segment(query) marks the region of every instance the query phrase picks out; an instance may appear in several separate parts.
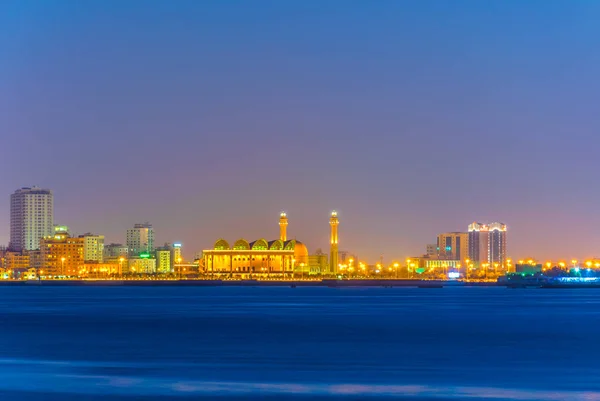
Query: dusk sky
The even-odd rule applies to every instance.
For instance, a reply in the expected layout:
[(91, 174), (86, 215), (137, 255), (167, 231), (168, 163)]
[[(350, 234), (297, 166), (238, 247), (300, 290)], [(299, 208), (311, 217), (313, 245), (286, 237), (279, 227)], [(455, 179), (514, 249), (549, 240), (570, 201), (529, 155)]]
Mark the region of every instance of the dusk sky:
[(1, 142), (0, 245), (9, 243), (9, 194), (19, 187), (36, 185), (54, 190), (56, 223), (69, 225), (75, 233), (93, 232), (106, 235), (106, 242), (124, 242), (126, 229), (146, 220), (154, 224), (158, 243), (182, 241), (187, 257), (223, 238), (277, 238), (279, 211), (289, 212), (288, 235), (306, 243), (311, 254), (319, 247), (328, 252), (329, 212), (340, 211), (340, 248), (372, 261), (382, 255), (386, 261), (422, 254), (439, 232), (465, 230), (471, 221), (507, 223), (509, 257), (563, 258), (600, 256), (600, 197), (598, 152), (600, 144), (600, 1), (329, 1), (325, 0), (271, 1), (63, 1), (3, 0), (0, 4), (0, 128)]

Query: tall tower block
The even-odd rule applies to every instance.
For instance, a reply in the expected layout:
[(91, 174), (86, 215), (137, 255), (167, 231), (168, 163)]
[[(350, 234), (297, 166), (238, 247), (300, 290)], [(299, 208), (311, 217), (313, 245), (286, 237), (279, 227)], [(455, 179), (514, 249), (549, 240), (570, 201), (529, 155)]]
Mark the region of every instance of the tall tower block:
[(281, 212), (280, 217), (279, 223), (280, 229), (280, 239), (285, 242), (287, 239), (287, 229), (288, 221), (286, 212)]
[(339, 222), (336, 211), (331, 212), (330, 224), (331, 228), (330, 249), (330, 272), (336, 274), (338, 270), (338, 228)]

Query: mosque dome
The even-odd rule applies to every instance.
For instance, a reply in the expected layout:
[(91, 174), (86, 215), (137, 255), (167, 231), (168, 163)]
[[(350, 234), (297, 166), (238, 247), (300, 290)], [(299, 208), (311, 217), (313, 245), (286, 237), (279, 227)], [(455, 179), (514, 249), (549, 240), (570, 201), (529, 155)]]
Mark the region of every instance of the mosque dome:
[(301, 242), (299, 241), (295, 241), (294, 252), (294, 257), (296, 261), (296, 264), (303, 263), (307, 264), (308, 262), (308, 257), (309, 255), (307, 247)]

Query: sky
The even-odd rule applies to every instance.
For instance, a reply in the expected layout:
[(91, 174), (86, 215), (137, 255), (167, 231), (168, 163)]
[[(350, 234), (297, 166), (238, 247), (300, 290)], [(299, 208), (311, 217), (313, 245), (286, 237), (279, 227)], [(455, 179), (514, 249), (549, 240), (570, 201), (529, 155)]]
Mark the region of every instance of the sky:
[(508, 253), (510, 257), (563, 258), (600, 256), (599, 170), (600, 122), (597, 109), (600, 102), (600, 1), (295, 0), (283, 1), (189, 0), (89, 0), (5, 0), (0, 3), (0, 244), (9, 242), (9, 195), (19, 187), (36, 185), (54, 190), (56, 223), (68, 225), (74, 233), (104, 233), (107, 242), (124, 242), (126, 229), (146, 220), (154, 225), (158, 243), (182, 241), (186, 257), (212, 246), (217, 238), (277, 239), (279, 211), (285, 210), (289, 217), (288, 236), (305, 242), (311, 254), (319, 248), (328, 251), (329, 215), (333, 208), (339, 212), (340, 248), (372, 261), (382, 258), (388, 261), (422, 254), (441, 232), (466, 230), (469, 223), (500, 221), (508, 225)]

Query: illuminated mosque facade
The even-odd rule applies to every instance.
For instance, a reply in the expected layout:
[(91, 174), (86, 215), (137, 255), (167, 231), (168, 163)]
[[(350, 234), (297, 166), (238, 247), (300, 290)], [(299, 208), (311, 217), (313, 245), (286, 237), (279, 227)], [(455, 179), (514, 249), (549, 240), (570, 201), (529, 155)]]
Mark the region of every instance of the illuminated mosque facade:
[[(220, 239), (215, 242), (213, 249), (203, 251), (202, 261), (205, 273), (223, 276), (240, 276), (245, 277), (253, 275), (278, 276), (289, 276), (295, 273), (316, 271), (310, 267), (311, 261), (307, 247), (301, 242), (294, 239), (288, 241), (287, 236), (288, 217), (286, 212), (281, 212), (279, 222), (280, 234), (278, 239), (268, 241), (262, 238), (250, 242), (244, 239), (239, 239), (231, 246), (225, 239)], [(339, 223), (337, 219), (337, 213), (333, 212), (330, 222), (331, 226), (331, 249), (330, 266), (337, 266), (337, 227)], [(323, 266), (318, 269), (320, 273), (330, 272), (334, 273), (338, 270)]]

